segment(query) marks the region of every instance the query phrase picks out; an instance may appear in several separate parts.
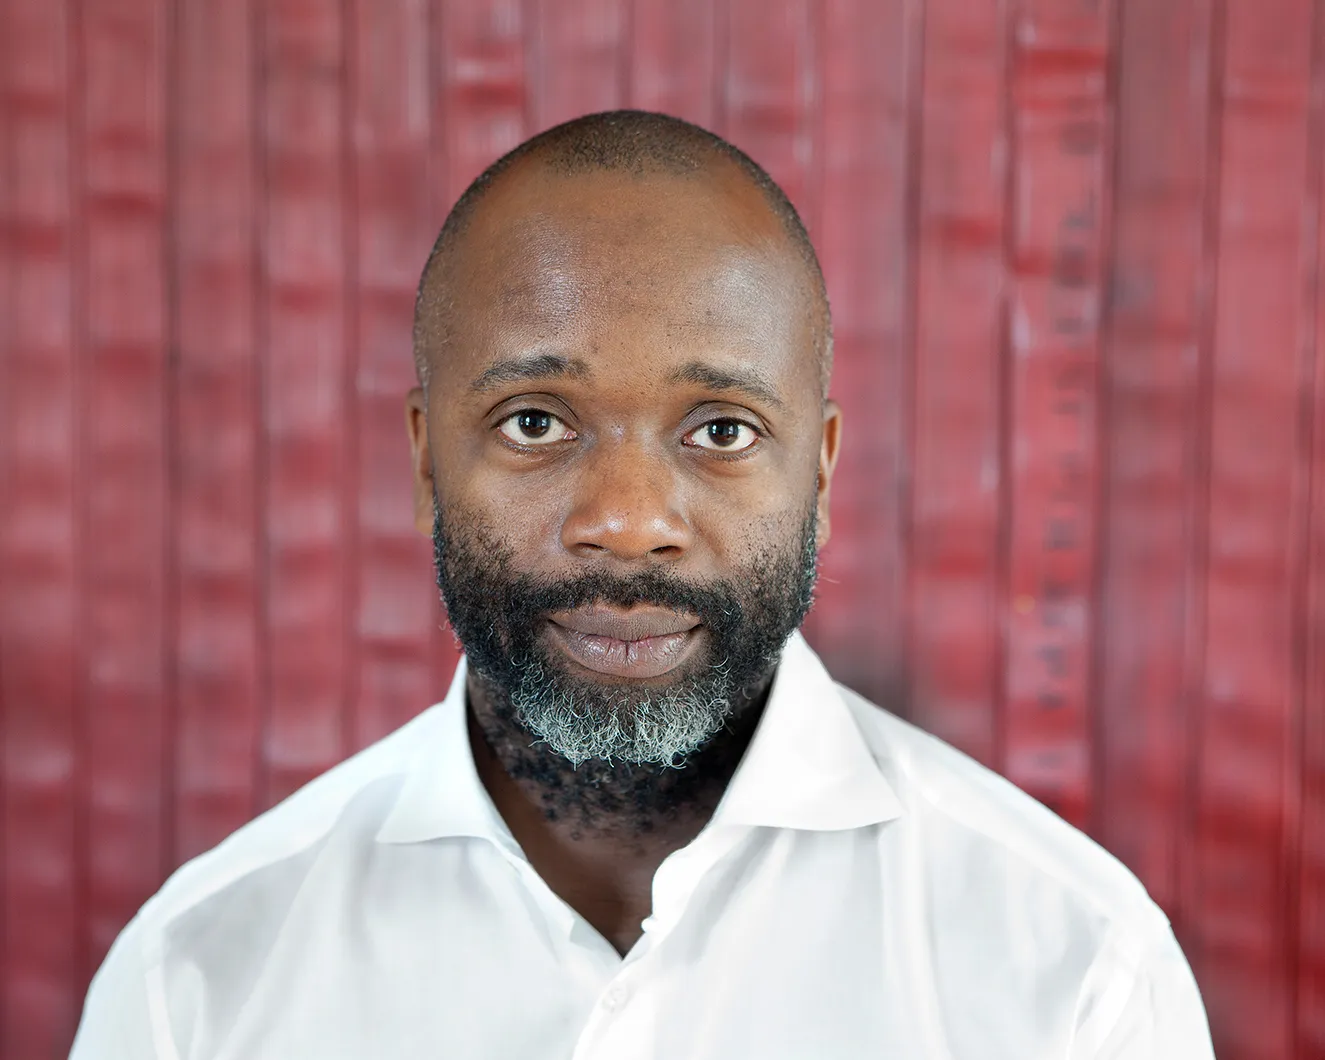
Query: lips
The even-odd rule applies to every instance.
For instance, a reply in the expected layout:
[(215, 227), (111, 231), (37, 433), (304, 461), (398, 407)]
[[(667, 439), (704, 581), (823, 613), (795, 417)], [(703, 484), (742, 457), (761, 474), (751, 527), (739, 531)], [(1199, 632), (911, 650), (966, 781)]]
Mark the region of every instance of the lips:
[(699, 636), (700, 624), (696, 617), (666, 610), (641, 607), (623, 611), (604, 607), (591, 607), (549, 615), (548, 627), (552, 641), (573, 661), (586, 669), (605, 676), (640, 680), (659, 677), (680, 665), (689, 654)]

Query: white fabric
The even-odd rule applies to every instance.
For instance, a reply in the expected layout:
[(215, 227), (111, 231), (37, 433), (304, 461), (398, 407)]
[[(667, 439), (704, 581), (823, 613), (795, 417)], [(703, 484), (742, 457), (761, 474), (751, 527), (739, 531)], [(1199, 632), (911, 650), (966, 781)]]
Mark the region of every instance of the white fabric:
[(1120, 863), (1031, 799), (949, 747), (837, 686), (798, 634), (789, 643), (755, 738), (709, 827), (659, 868), (643, 937), (624, 959), (542, 882), (522, 855), (477, 777), (466, 732), (463, 663), (445, 701), (309, 785), (176, 873), (123, 932), (91, 985), (73, 1060), (285, 1060), (347, 1058), (575, 1058), (1018, 1060), (1212, 1060), (1199, 992), (1163, 915)]

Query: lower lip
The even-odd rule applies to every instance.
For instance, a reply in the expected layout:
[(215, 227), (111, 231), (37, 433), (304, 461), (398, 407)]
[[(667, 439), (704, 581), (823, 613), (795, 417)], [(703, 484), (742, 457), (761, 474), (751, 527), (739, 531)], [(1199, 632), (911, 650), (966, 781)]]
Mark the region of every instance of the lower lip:
[(582, 633), (549, 621), (552, 639), (572, 660), (586, 669), (605, 676), (634, 679), (646, 679), (659, 677), (680, 666), (697, 637), (698, 628), (671, 634), (630, 641)]

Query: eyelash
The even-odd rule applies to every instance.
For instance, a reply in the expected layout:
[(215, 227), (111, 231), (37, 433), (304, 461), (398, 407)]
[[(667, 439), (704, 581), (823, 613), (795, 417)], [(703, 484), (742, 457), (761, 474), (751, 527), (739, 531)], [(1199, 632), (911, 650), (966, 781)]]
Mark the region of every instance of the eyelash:
[(755, 425), (739, 418), (728, 416), (722, 416), (706, 421), (687, 433), (684, 437), (687, 439), (717, 424), (734, 424), (750, 431), (755, 436), (749, 444), (736, 449), (728, 449), (721, 447), (710, 447), (688, 442), (682, 443), (692, 448), (698, 449), (712, 456), (728, 460), (733, 460), (746, 456), (756, 449), (764, 436), (762, 431)]
[[(537, 407), (530, 407), (516, 410), (503, 418), (493, 427), (506, 444), (521, 451), (530, 451), (540, 449), (550, 449), (564, 441), (573, 441), (579, 436), (560, 416)], [(749, 444), (738, 449), (726, 450), (720, 447), (710, 447), (683, 441), (687, 448), (696, 449), (718, 459), (729, 460), (741, 459), (756, 450), (765, 436), (763, 431), (756, 425), (746, 420), (732, 416), (718, 416), (700, 423), (684, 435), (686, 439), (716, 424), (735, 424), (752, 432), (754, 438)], [(506, 435), (501, 427), (523, 416), (529, 415), (546, 417), (564, 426), (569, 436), (550, 442), (521, 442)]]
[[(523, 450), (546, 448), (550, 448), (562, 441), (574, 440), (577, 436), (576, 432), (559, 416), (546, 410), (534, 407), (530, 407), (517, 410), (506, 416), (494, 426), (497, 431), (507, 443)], [(569, 437), (557, 439), (550, 442), (521, 442), (520, 440), (508, 437), (502, 429), (503, 426), (526, 416), (545, 417), (564, 426)]]

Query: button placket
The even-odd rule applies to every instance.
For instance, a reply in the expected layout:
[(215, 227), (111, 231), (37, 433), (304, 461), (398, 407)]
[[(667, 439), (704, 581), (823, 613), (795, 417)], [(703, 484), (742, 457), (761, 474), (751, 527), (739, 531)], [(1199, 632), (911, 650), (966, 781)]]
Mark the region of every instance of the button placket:
[(572, 1060), (599, 1060), (603, 1057), (621, 1055), (616, 1044), (623, 1033), (630, 1035), (634, 1033), (630, 1028), (630, 1021), (639, 1015), (630, 1011), (630, 1003), (636, 992), (635, 985), (618, 977), (606, 984), (599, 994), (578, 1039)]
[(629, 1000), (631, 992), (629, 987), (625, 983), (617, 982), (607, 987), (600, 1000), (600, 1005), (606, 1012), (614, 1014), (620, 1011)]

